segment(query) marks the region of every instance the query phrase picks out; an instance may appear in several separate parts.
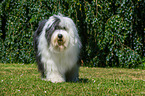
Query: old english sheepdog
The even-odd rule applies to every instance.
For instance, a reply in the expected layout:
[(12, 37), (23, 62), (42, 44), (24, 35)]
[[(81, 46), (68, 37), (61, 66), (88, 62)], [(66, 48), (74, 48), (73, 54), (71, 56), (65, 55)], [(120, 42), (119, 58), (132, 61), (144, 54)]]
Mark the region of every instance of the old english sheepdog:
[(48, 20), (44, 20), (41, 22), (40, 22), (38, 27), (34, 34), (34, 46), (36, 54), (36, 60), (38, 65), (38, 69), (41, 73), (43, 80), (45, 80), (53, 82), (64, 82), (69, 81), (74, 82), (78, 81), (79, 69), (78, 58), (79, 60), (79, 55), (81, 47), (81, 42), (78, 33), (77, 28), (71, 18), (65, 17), (61, 14), (57, 15), (55, 15), (51, 16)]

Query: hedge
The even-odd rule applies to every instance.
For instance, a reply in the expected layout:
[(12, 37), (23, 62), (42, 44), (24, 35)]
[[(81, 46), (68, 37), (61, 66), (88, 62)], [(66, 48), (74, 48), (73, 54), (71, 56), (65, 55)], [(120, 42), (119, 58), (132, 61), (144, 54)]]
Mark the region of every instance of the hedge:
[(0, 59), (0, 63), (24, 63), (26, 64), (35, 62), (33, 46), (33, 36), (34, 32), (37, 28), (40, 21), (44, 19), (47, 19), (54, 14), (61, 13), (73, 19), (76, 24), (79, 31), (79, 35), (80, 35), (83, 46), (81, 54), (82, 60), (82, 65), (84, 66), (115, 67), (125, 67), (130, 68), (139, 66), (143, 66), (144, 59), (145, 53), (145, 13), (145, 1), (143, 0), (100, 0), (51, 0), (15, 0), (2, 0), (0, 6), (1, 7), (0, 12), (1, 17), (0, 20), (0, 34), (1, 38), (0, 43), (0, 54), (1, 52)]

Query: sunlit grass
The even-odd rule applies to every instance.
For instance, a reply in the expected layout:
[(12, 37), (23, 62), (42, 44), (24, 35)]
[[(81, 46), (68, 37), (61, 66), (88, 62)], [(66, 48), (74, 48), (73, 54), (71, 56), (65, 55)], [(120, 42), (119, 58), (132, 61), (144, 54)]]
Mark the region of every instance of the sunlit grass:
[(67, 82), (61, 83), (57, 83), (57, 84), (46, 81), (42, 81), (40, 77), (40, 73), (37, 70), (37, 66), (34, 64), (24, 65), (26, 64), (0, 64), (0, 96), (7, 95), (57, 95), (84, 95), (98, 95), (96, 96), (103, 95), (114, 95), (112, 96), (119, 95), (145, 95), (145, 70), (137, 69), (133, 69), (113, 68), (95, 68), (81, 67), (80, 70), (80, 81), (76, 83)]

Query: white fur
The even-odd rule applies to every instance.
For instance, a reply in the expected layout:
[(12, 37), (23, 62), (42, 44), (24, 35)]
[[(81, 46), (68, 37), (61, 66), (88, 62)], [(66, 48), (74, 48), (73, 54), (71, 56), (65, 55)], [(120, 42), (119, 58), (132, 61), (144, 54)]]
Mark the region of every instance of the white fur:
[[(55, 30), (51, 38), (51, 40), (50, 44), (47, 43), (47, 39), (45, 38), (45, 34), (47, 27), (51, 26), (51, 25), (54, 21), (54, 17), (52, 16), (50, 17), (43, 28), (42, 32), (38, 40), (39, 41), (38, 48), (39, 54), (41, 54), (41, 61), (44, 65), (44, 66), (46, 77), (45, 81), (46, 80), (53, 82), (65, 82), (66, 80), (65, 73), (72, 69), (72, 67), (74, 71), (72, 75), (72, 80), (73, 78), (76, 82), (78, 78), (79, 77), (77, 77), (79, 69), (77, 64), (78, 58), (79, 52), (80, 54), (81, 43), (79, 39), (78, 33), (74, 23), (73, 22), (70, 18), (61, 16), (59, 15), (55, 15), (61, 20), (59, 24), (59, 26), (68, 28), (65, 30), (67, 31), (61, 30)], [(67, 48), (65, 48), (60, 51), (55, 49), (56, 42), (54, 42), (57, 37), (57, 33), (58, 35), (59, 33), (63, 34), (65, 41), (66, 41), (64, 45)]]

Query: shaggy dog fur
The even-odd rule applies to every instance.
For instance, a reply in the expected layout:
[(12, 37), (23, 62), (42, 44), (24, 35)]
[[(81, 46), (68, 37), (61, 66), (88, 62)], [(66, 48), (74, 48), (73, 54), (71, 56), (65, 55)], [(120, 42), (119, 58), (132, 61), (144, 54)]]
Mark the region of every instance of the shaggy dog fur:
[(34, 46), (36, 54), (36, 59), (38, 66), (38, 68), (41, 73), (43, 80), (45, 80), (58, 83), (56, 82), (74, 81), (74, 82), (78, 81), (79, 71), (79, 66), (78, 62), (80, 50), (81, 48), (81, 44), (78, 33), (77, 29), (74, 23), (70, 18), (62, 16), (60, 13), (59, 15), (55, 15), (51, 16), (48, 20), (44, 20), (41, 22), (40, 22), (38, 27), (34, 34)]

